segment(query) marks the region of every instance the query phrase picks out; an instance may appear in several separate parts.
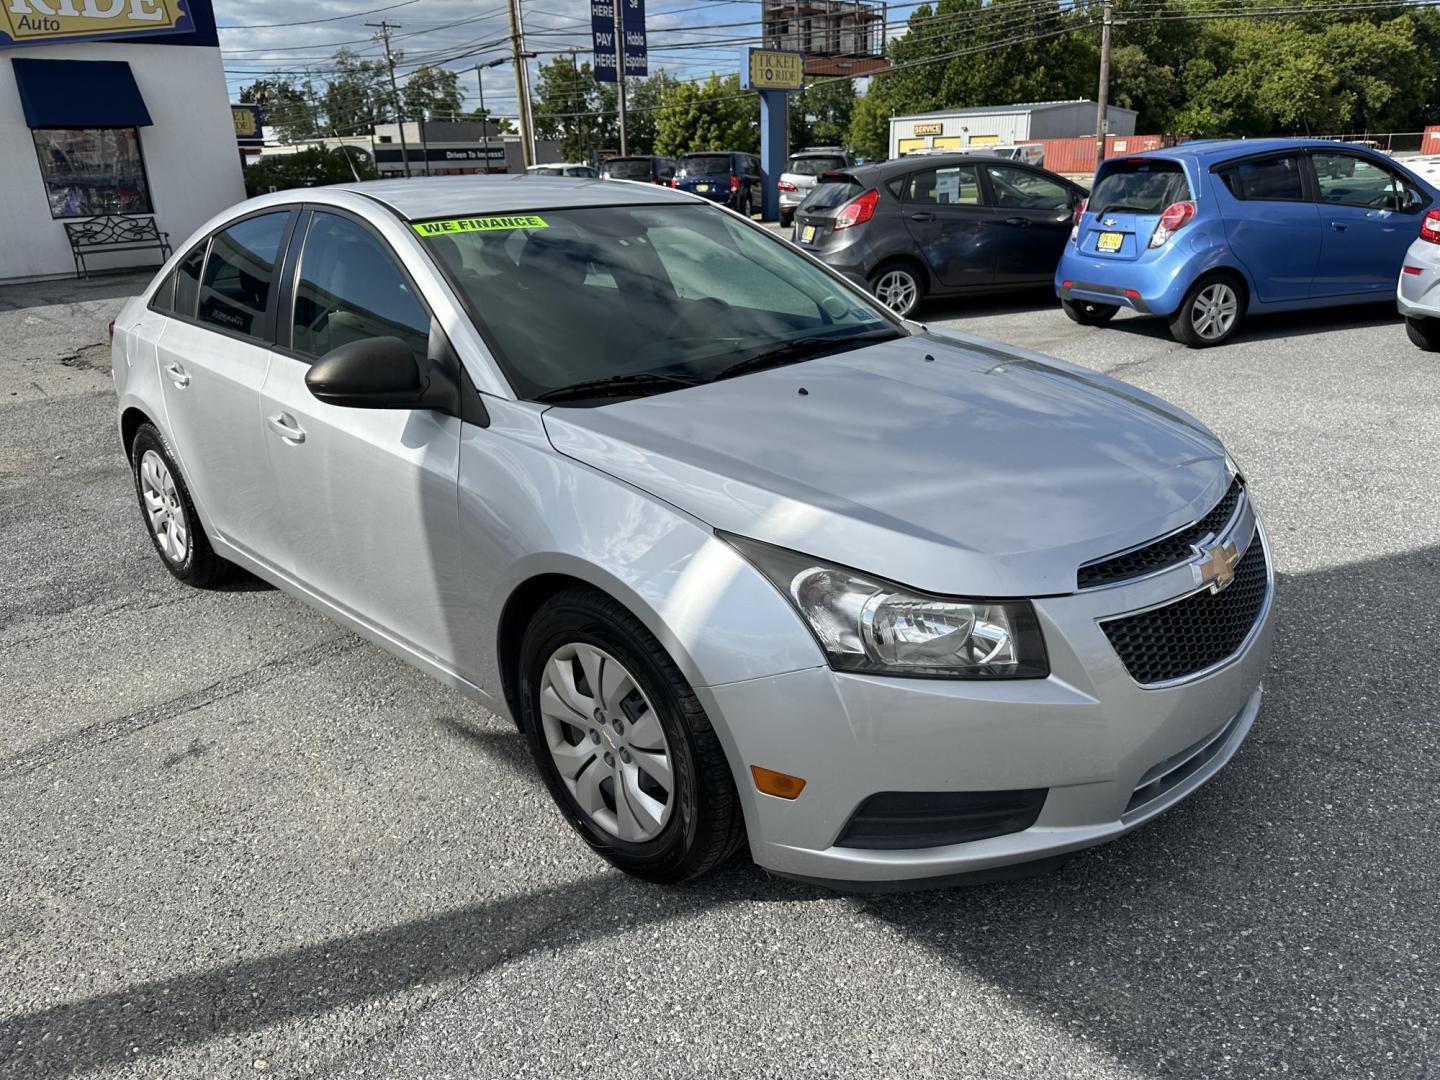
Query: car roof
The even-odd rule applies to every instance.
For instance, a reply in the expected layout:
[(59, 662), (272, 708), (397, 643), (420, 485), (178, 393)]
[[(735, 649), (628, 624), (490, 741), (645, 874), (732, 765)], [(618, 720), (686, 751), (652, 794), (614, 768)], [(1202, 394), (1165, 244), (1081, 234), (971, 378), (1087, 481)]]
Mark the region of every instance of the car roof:
[(336, 186), (341, 190), (352, 191), (386, 205), (405, 219), (417, 220), (457, 215), (467, 216), (516, 213), (537, 210), (660, 203), (693, 204), (697, 198), (681, 192), (653, 185), (621, 185), (615, 181), (578, 177), (538, 177), (525, 173), (487, 176), (452, 176), (370, 181)]
[(1176, 160), (1194, 160), (1208, 163), (1232, 158), (1285, 150), (1350, 148), (1363, 150), (1368, 148), (1332, 140), (1296, 138), (1260, 138), (1256, 139), (1194, 140), (1171, 147), (1149, 151), (1140, 151), (1124, 157)]
[(887, 176), (922, 169), (945, 168), (947, 164), (962, 165), (973, 165), (979, 162), (992, 162), (1009, 167), (1025, 168), (1044, 172), (1042, 168), (1022, 161), (989, 153), (948, 153), (940, 154), (909, 155), (894, 159), (836, 170), (834, 172), (870, 176)]

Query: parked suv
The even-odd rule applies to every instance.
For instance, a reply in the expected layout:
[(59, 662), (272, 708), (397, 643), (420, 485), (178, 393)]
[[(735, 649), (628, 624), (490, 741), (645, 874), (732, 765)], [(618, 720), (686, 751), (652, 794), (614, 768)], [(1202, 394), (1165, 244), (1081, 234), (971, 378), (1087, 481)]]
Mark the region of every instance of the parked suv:
[(880, 300), (900, 315), (910, 315), (927, 295), (952, 295), (1048, 285), (1071, 228), (1075, 208), (1083, 199), (1085, 190), (1063, 177), (1018, 162), (970, 154), (941, 157), (912, 157), (825, 174), (796, 212), (794, 242), (839, 271), (868, 286)]
[(676, 170), (671, 186), (726, 205), (748, 217), (761, 201), (761, 175), (758, 158), (751, 153), (732, 152), (700, 152), (683, 155), (676, 162)]
[(792, 223), (794, 212), (815, 185), (819, 177), (828, 172), (847, 168), (856, 164), (853, 155), (840, 147), (815, 147), (800, 151), (790, 157), (778, 181), (779, 205), (779, 220), (782, 227), (789, 227)]
[(1390, 293), (1423, 213), (1440, 199), (1440, 190), (1380, 153), (1355, 145), (1329, 141), (1268, 139), (1193, 143), (1165, 150), (1112, 159), (1101, 164), (1088, 204), (1078, 209), (1072, 237), (1056, 271), (1055, 288), (1069, 317), (1083, 324), (1104, 324), (1122, 307), (1168, 318), (1173, 337), (1190, 347), (1206, 347), (1229, 340), (1247, 314), (1379, 301)]
[(675, 175), (675, 163), (673, 159), (657, 156), (638, 155), (612, 158), (602, 162), (600, 171), (602, 178), (646, 182), (669, 186)]

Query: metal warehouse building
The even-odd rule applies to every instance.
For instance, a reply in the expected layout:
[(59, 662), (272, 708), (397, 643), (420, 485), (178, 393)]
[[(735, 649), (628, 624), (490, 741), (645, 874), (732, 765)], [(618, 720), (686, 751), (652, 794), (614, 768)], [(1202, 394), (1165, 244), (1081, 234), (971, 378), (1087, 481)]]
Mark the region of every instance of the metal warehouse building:
[[(1005, 145), (1034, 140), (1077, 137), (1094, 134), (1097, 104), (1093, 101), (1076, 100), (954, 109), (890, 118), (889, 157), (894, 158), (906, 153), (926, 149), (959, 149), (972, 146)], [(1107, 110), (1107, 128), (1110, 135), (1134, 135), (1137, 112), (1110, 105)]]

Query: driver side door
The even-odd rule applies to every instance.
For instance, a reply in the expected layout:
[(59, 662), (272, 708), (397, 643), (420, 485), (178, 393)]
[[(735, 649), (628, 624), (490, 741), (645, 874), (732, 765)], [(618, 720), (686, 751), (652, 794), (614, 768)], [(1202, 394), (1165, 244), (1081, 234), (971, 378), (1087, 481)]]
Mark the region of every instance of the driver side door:
[(293, 258), (277, 326), (275, 353), (260, 394), (261, 422), (276, 483), (278, 513), (288, 569), (304, 588), (431, 659), (453, 667), (459, 635), (454, 622), (462, 600), (458, 538), (457, 480), (461, 420), (428, 409), (339, 407), (316, 400), (304, 381), (312, 363), (336, 347), (358, 340), (388, 335), (409, 344), (418, 362), (427, 362), (432, 315), (386, 242), (360, 218), (329, 209), (306, 211), (297, 228), (298, 257)]
[(1408, 186), (1397, 173), (1359, 154), (1324, 151), (1310, 154), (1316, 187), (1322, 237), (1320, 257), (1311, 291), (1311, 297), (1372, 294), (1379, 300), (1394, 292), (1406, 251), (1419, 228), (1407, 196)]

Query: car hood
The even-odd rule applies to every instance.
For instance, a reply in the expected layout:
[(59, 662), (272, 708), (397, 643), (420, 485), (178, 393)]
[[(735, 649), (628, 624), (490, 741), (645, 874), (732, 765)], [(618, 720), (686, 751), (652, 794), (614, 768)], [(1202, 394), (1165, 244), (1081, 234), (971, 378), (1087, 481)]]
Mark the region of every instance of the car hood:
[(715, 527), (876, 574), (913, 587), (947, 594), (1004, 597), (1073, 593), (1078, 565), (1171, 531), (1205, 514), (1229, 483), (1228, 463), (1217, 437), (1187, 414), (1136, 388), (1049, 358), (976, 338), (924, 333), (829, 357), (669, 393), (595, 408), (552, 407), (543, 418), (556, 450), (636, 486)]

